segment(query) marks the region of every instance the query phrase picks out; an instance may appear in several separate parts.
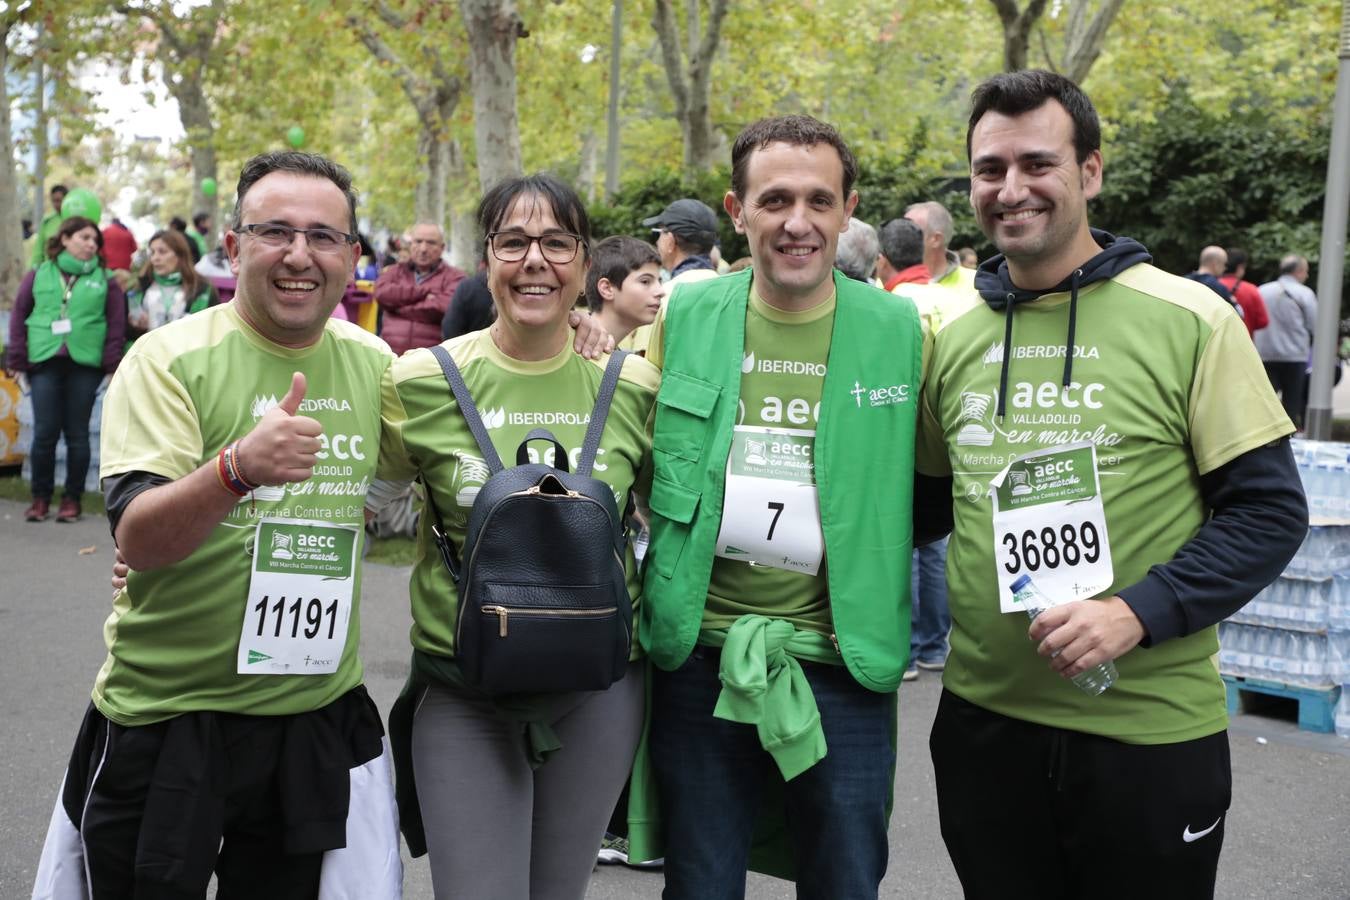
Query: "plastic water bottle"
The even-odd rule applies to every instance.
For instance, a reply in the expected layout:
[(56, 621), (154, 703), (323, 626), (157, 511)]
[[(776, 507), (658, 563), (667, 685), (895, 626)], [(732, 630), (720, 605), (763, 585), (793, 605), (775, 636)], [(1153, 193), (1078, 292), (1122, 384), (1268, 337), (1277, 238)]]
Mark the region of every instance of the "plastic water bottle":
[[(1056, 605), (1038, 589), (1027, 575), (1022, 575), (1014, 581), (1011, 587), (1014, 601), (1021, 604), (1033, 621), (1042, 611)], [(1117, 679), (1117, 671), (1112, 659), (1107, 661), (1072, 678), (1073, 683), (1090, 696), (1097, 696), (1110, 687)]]

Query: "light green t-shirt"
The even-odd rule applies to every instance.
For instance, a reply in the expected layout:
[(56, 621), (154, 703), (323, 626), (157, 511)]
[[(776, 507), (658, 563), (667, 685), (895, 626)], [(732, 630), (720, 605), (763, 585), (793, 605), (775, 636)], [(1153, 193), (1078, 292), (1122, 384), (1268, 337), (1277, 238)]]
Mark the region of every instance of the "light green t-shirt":
[(242, 501), (186, 560), (153, 571), (132, 573), (104, 628), (109, 653), (93, 688), (93, 700), (103, 715), (124, 726), (146, 725), (184, 712), (210, 710), (265, 715), (297, 714), (323, 707), (360, 683), (360, 565), (355, 566), (351, 619), (337, 671), (326, 675), (237, 675), (236, 660), (248, 599), (254, 538), (261, 518), (305, 519), (349, 526), (356, 531), (355, 555), (359, 561), (364, 496), (379, 457), (379, 381), (393, 356), (381, 340), (347, 322), (330, 320), (318, 344), (300, 350), (275, 346), (243, 322), (232, 305), (221, 305), (164, 326), (139, 339), (119, 367), (104, 400), (101, 477), (141, 471), (175, 480), (190, 474), (230, 442), (246, 435), (289, 388), (294, 370), (306, 373), (307, 391), (299, 412), (323, 425), (323, 446), (312, 479), (276, 488), (264, 488)]
[[(478, 447), (457, 407), (439, 364), (428, 349), (416, 349), (399, 358), (385, 375), (383, 387), (381, 470), (385, 478), (407, 480), (420, 476), (431, 489), (451, 540), (462, 551), (472, 502), (490, 474)], [(593, 362), (573, 353), (571, 339), (556, 357), (527, 363), (503, 355), (486, 330), (467, 334), (444, 344), (455, 359), (503, 464), (514, 465), (518, 446), (530, 430), (542, 427), (551, 432), (568, 452), (570, 470), (575, 471), (608, 356)], [(650, 440), (648, 426), (658, 386), (658, 372), (642, 358), (626, 357), (606, 422), (592, 475), (612, 487), (619, 511), (625, 510), (629, 492), (641, 479), (650, 479)], [(454, 627), (458, 609), (455, 588), (430, 536), (431, 515), (420, 519), (417, 556), (411, 578), (414, 648), (440, 656), (455, 656)], [(630, 543), (625, 558), (627, 584), (636, 608), (641, 588)], [(530, 461), (552, 464), (554, 449), (542, 440), (530, 444)]]
[[(806, 311), (788, 312), (771, 307), (759, 297), (752, 284), (747, 308), (745, 345), (736, 425), (783, 428), (809, 432), (805, 439), (813, 447), (834, 319), (836, 296)], [(756, 614), (786, 619), (799, 629), (829, 635), (832, 631), (824, 560), (815, 576), (715, 556), (701, 630), (723, 630), (744, 614)], [(659, 366), (663, 363), (664, 308), (654, 324), (647, 358)]]
[(1104, 598), (1143, 579), (1150, 566), (1167, 562), (1207, 519), (1198, 477), (1294, 430), (1276, 399), (1241, 320), (1206, 287), (1138, 264), (1110, 280), (1080, 290), (1071, 386), (1061, 389), (1070, 295), (1055, 293), (1015, 307), (1005, 418), (996, 417), (1005, 320), (975, 295), (946, 308), (922, 394), (918, 466), (927, 475), (953, 474), (955, 528), (948, 547), (947, 580), (953, 627), (944, 685), (972, 703), (1011, 717), (1143, 744), (1175, 743), (1215, 733), (1226, 727), (1225, 694), (1213, 658), (1218, 648), (1215, 627), (1129, 651), (1117, 660), (1119, 680), (1101, 696), (1091, 698), (1052, 672), (1028, 639), (1025, 613), (1000, 614), (989, 482), (1015, 456), (1083, 439), (1095, 443), (1114, 579)]

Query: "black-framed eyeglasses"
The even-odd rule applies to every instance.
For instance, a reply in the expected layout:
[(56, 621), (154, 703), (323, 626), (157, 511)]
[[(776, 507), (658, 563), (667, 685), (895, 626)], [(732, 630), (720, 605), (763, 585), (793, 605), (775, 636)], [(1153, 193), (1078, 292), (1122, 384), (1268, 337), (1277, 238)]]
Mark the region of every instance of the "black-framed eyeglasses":
[(277, 249), (290, 247), (297, 234), (304, 235), (309, 249), (321, 253), (335, 253), (358, 241), (358, 236), (323, 227), (304, 229), (277, 223), (260, 223), (240, 226), (234, 229), (235, 233), (247, 233), (266, 245)]
[(530, 245), (537, 242), (541, 253), (548, 262), (556, 264), (566, 264), (574, 260), (583, 242), (579, 236), (563, 232), (551, 232), (537, 236), (532, 236), (520, 231), (499, 231), (490, 233), (487, 237), (487, 241), (494, 257), (501, 262), (516, 262), (524, 259), (528, 254)]

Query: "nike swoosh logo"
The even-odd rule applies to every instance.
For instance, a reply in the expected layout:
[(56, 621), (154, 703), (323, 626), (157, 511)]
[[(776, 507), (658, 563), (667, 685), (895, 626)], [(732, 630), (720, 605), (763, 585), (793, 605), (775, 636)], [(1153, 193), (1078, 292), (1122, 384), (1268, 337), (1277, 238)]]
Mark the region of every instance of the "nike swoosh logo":
[(1187, 843), (1193, 842), (1211, 833), (1217, 826), (1222, 819), (1221, 815), (1212, 825), (1198, 832), (1192, 832), (1187, 824), (1183, 832), (1183, 841)]

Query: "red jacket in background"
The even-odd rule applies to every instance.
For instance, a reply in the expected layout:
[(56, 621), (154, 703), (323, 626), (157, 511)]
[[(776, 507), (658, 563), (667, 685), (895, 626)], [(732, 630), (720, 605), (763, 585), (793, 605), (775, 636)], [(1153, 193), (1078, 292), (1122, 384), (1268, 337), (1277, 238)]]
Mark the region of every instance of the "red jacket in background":
[(133, 256), (138, 248), (138, 244), (132, 233), (120, 222), (114, 221), (102, 230), (104, 244), (103, 248), (104, 256), (108, 269), (117, 270), (130, 270)]
[(1250, 282), (1237, 280), (1236, 275), (1228, 274), (1220, 277), (1219, 281), (1229, 290), (1234, 300), (1242, 309), (1244, 322), (1250, 335), (1254, 336), (1255, 331), (1266, 327), (1269, 323), (1268, 313), (1263, 299), (1257, 287)]
[(374, 295), (383, 312), (380, 335), (397, 355), (401, 355), (409, 349), (433, 346), (441, 341), (441, 323), (457, 285), (466, 277), (464, 272), (442, 261), (418, 284), (411, 263), (402, 263), (383, 269), (374, 287)]

